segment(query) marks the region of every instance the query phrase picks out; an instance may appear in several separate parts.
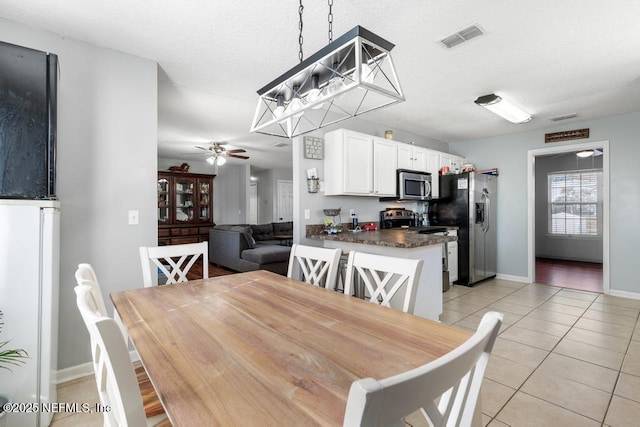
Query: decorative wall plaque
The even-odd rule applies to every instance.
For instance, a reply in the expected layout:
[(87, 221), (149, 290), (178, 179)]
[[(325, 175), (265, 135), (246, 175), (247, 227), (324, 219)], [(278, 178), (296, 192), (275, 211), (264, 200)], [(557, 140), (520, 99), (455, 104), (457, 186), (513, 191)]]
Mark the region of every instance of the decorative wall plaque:
[(323, 138), (315, 137), (305, 136), (303, 140), (304, 142), (304, 158), (308, 159), (312, 159), (323, 160), (323, 146), (324, 142)]
[(549, 143), (570, 140), (578, 139), (589, 138), (589, 128), (584, 128), (586, 129), (581, 129), (565, 131), (558, 132), (545, 134), (545, 143)]

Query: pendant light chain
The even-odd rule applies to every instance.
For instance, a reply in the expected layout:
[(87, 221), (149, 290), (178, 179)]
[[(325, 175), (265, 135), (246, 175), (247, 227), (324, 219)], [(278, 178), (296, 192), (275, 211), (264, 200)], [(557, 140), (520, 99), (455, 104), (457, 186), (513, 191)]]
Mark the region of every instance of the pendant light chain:
[(302, 3), (302, 0), (300, 0), (299, 5), (299, 26), (298, 24), (299, 30), (299, 58), (300, 62), (302, 62), (304, 57), (303, 56), (303, 13), (304, 7)]
[(332, 12), (333, 0), (328, 0), (329, 11), (328, 16), (328, 36), (329, 42), (330, 44), (333, 40), (333, 28), (332, 30), (333, 22), (333, 14)]

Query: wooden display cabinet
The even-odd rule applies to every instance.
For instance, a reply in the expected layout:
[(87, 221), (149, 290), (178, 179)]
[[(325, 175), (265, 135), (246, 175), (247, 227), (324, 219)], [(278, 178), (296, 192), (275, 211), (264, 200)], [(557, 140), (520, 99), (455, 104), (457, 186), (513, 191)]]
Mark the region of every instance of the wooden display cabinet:
[(157, 191), (158, 221), (158, 245), (165, 245), (191, 243), (195, 243), (208, 240), (208, 234), (213, 225), (213, 197), (212, 192), (214, 175), (197, 174), (178, 172), (158, 172)]

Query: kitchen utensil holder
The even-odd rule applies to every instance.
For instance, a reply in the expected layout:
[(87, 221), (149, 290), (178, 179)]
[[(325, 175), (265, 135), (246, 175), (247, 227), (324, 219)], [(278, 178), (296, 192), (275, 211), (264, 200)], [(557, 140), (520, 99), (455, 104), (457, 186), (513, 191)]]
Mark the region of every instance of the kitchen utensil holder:
[(307, 181), (308, 192), (311, 193), (317, 193), (319, 190), (319, 178), (308, 178)]

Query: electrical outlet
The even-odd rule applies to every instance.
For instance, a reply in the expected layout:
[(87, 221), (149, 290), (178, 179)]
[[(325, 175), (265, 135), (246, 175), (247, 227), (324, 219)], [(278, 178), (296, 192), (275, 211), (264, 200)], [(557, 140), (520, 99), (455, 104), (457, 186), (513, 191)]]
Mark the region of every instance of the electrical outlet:
[(138, 225), (139, 223), (139, 211), (137, 210), (129, 210), (128, 213), (128, 224), (131, 225)]
[(310, 219), (310, 211), (309, 209), (305, 209), (304, 212), (304, 219)]

